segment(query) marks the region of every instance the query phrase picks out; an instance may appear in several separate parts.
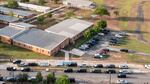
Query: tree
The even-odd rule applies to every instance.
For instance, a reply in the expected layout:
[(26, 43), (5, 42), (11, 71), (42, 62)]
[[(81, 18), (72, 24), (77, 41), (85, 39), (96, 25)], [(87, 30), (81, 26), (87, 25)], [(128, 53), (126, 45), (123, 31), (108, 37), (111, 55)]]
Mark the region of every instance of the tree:
[(67, 75), (63, 75), (56, 80), (56, 84), (70, 84), (70, 82)]
[(101, 16), (106, 15), (110, 15), (110, 14), (106, 8), (99, 6), (101, 7), (97, 7), (94, 11), (94, 13)]
[(102, 28), (103, 29), (107, 27), (107, 22), (105, 20), (101, 20), (99, 21), (98, 21), (96, 25), (98, 28)]
[(91, 37), (91, 33), (90, 30), (86, 30), (83, 34), (84, 37), (88, 39), (89, 38)]
[(38, 0), (38, 4), (40, 5), (44, 5), (45, 1), (46, 0)]
[(41, 73), (42, 72), (38, 72), (36, 76), (36, 78), (37, 82), (41, 82), (43, 79), (43, 77)]
[(47, 77), (47, 84), (54, 84), (55, 83), (55, 79), (56, 79), (54, 74), (48, 74)]
[(30, 2), (30, 0), (20, 0), (20, 2), (27, 3), (25, 2)]
[(47, 15), (48, 17), (52, 17), (52, 13), (50, 11)]
[(42, 24), (44, 21), (44, 16), (41, 16), (37, 17), (37, 19), (38, 23)]
[(17, 1), (13, 0), (7, 0), (7, 7), (12, 8), (17, 8), (19, 6)]

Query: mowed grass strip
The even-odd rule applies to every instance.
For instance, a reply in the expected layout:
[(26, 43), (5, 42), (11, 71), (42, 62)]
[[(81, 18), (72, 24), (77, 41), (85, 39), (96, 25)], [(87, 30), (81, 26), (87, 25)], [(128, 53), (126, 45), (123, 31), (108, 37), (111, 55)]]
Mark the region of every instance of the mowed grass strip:
[(47, 56), (36, 53), (29, 50), (18, 47), (15, 46), (2, 43), (0, 43), (0, 57), (2, 57), (6, 58), (4, 57), (8, 58), (12, 58), (16, 59), (14, 58), (19, 59), (50, 59), (50, 56)]

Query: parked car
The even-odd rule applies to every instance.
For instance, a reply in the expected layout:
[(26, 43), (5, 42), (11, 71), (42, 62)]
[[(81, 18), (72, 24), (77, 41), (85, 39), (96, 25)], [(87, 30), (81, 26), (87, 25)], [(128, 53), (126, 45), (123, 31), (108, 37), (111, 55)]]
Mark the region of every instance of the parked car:
[(9, 71), (16, 71), (17, 70), (16, 67), (7, 67), (6, 70)]
[(101, 69), (94, 69), (90, 72), (93, 73), (101, 73)]
[(106, 65), (106, 68), (115, 68), (117, 67), (113, 64), (108, 64), (110, 65)]
[(22, 62), (19, 64), (16, 65), (20, 67), (24, 67), (28, 66), (28, 63)]
[(84, 50), (85, 51), (89, 49), (90, 47), (90, 45), (86, 44), (82, 45), (78, 48), (81, 50)]
[(132, 72), (134, 71), (130, 70), (122, 69), (124, 70), (119, 70), (119, 73), (130, 74), (134, 73)]
[(28, 67), (24, 67), (20, 69), (22, 70), (20, 71), (25, 72), (30, 72), (32, 70)]
[(1, 75), (0, 77), (0, 81), (3, 81), (3, 77)]
[(75, 78), (68, 78), (70, 83), (75, 83), (76, 82)]
[(121, 53), (122, 52), (128, 53), (130, 51), (127, 49), (120, 49)]
[(78, 68), (77, 73), (86, 73), (87, 71), (87, 69), (79, 69)]
[(14, 59), (13, 64), (19, 64), (23, 61), (19, 60), (15, 60)]
[(63, 62), (63, 66), (72, 67), (77, 67), (77, 65), (78, 67), (77, 62)]
[(104, 36), (104, 33), (98, 33), (99, 36)]
[(127, 65), (123, 64), (125, 65), (120, 65), (119, 68), (122, 69), (128, 69), (129, 68), (128, 65)]
[(101, 32), (105, 34), (107, 34), (111, 31), (107, 29), (103, 29)]
[(102, 59), (108, 57), (110, 55), (104, 54), (95, 54), (94, 58), (98, 59)]
[(68, 68), (63, 71), (66, 73), (72, 73), (73, 71), (73, 69), (72, 68)]
[(106, 73), (110, 73), (113, 74), (117, 72), (114, 70), (108, 69), (104, 72)]
[(150, 64), (148, 64), (146, 65), (143, 66), (147, 69), (150, 69)]
[(33, 62), (34, 63), (28, 63), (28, 66), (38, 66), (38, 64)]
[(78, 67), (83, 68), (85, 68), (90, 67), (85, 64), (82, 64)]
[(120, 73), (119, 75), (118, 73), (118, 78), (126, 78), (126, 74), (124, 73)]
[(28, 82), (36, 80), (36, 77), (28, 77), (28, 81), (30, 81)]
[(16, 78), (14, 77), (6, 77), (6, 81), (11, 82), (15, 82), (16, 80)]
[(106, 48), (104, 49), (103, 49), (97, 52), (100, 54), (107, 54), (110, 50)]
[(102, 64), (98, 64), (93, 67), (95, 68), (103, 68), (103, 65)]
[(126, 80), (117, 80), (117, 84), (128, 84), (130, 83)]

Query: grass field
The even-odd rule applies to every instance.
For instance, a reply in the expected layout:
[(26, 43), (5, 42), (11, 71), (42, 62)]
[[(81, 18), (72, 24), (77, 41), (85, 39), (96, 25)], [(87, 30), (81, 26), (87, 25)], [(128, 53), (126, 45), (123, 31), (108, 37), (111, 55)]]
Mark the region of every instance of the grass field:
[[(117, 47), (119, 47), (119, 48), (127, 48), (132, 50), (135, 50), (140, 52), (150, 53), (150, 45), (149, 44), (145, 44), (146, 43), (141, 42), (134, 37), (129, 37), (125, 42), (127, 43), (124, 43), (124, 44), (117, 46)], [(116, 46), (115, 47), (116, 47)]]
[(48, 56), (42, 55), (28, 50), (18, 47), (6, 44), (2, 43), (0, 43), (0, 57), (3, 58), (1, 57), (6, 58), (10, 58), (25, 59), (50, 59), (50, 57)]

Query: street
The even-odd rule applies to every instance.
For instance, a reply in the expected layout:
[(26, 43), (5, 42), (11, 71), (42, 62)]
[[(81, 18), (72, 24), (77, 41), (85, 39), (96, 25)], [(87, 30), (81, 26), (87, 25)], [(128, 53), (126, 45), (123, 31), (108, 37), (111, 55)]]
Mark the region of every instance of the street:
[[(86, 73), (66, 73), (66, 75), (69, 75), (67, 76), (72, 77), (76, 79), (79, 84), (109, 84), (110, 78), (111, 75), (111, 83), (116, 83), (117, 79), (118, 81), (117, 74), (113, 74), (109, 75), (111, 74), (107, 74), (101, 73), (103, 74)], [(126, 76), (128, 77), (123, 79), (128, 80), (128, 82), (135, 84), (139, 84), (150, 83), (150, 74), (130, 74), (132, 75), (128, 75)], [(0, 70), (0, 74), (5, 77), (7, 76), (11, 76), (16, 75), (20, 73), (25, 73), (27, 72), (22, 72), (18, 71), (12, 72), (4, 70)], [(61, 71), (57, 71), (56, 73), (55, 71), (56, 76), (61, 76), (59, 75), (65, 74)], [(37, 72), (29, 72), (29, 74), (28, 72), (29, 76), (35, 76)], [(49, 73), (51, 72), (41, 71), (42, 75), (45, 76)]]

